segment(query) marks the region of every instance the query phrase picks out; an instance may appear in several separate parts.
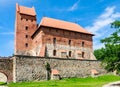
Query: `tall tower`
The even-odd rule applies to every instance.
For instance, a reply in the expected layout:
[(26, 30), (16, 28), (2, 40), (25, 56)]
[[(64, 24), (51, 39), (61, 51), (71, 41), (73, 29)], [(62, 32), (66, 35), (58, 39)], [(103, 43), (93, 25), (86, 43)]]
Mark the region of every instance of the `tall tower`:
[(36, 17), (36, 13), (34, 9), (34, 7), (30, 8), (22, 6), (19, 6), (17, 3), (16, 6), (16, 13), (15, 28), (15, 44), (14, 49), (15, 47), (14, 51), (15, 50), (14, 54), (17, 55), (30, 55), (29, 51), (31, 50), (32, 45), (32, 41), (31, 37), (34, 32), (35, 32), (37, 28)]

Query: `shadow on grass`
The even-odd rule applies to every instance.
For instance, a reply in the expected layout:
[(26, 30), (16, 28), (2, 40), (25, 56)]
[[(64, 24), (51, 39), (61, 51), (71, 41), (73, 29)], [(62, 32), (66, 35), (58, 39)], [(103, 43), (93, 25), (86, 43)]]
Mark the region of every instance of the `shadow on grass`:
[(8, 83), (6, 82), (0, 82), (0, 86), (6, 85)]

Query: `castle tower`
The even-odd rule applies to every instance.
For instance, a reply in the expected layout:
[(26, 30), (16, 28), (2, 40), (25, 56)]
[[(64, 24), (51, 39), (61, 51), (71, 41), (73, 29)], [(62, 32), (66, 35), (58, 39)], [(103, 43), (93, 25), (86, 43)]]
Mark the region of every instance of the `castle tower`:
[(35, 32), (37, 28), (36, 17), (36, 13), (34, 9), (34, 7), (30, 8), (22, 6), (19, 6), (17, 3), (16, 6), (16, 13), (15, 28), (15, 47), (14, 51), (15, 50), (14, 54), (17, 55), (30, 55), (29, 52), (31, 49), (32, 45), (32, 41), (31, 37), (34, 32)]

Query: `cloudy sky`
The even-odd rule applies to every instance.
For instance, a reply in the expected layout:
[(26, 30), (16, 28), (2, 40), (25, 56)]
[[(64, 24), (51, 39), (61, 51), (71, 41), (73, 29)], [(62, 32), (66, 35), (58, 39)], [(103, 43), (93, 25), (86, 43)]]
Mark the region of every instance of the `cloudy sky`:
[(110, 28), (110, 23), (114, 21), (115, 20), (120, 20), (120, 0), (0, 0), (0, 56), (11, 56), (14, 52), (14, 40), (15, 14), (15, 6), (17, 2), (20, 5), (30, 7), (34, 6), (35, 9), (37, 14), (37, 23), (39, 24), (40, 21), (43, 16), (45, 16), (49, 17), (63, 20), (77, 23), (83, 27), (84, 28), (91, 32), (95, 35), (93, 39), (94, 44), (93, 45), (94, 49), (97, 49), (102, 47), (104, 45), (100, 43), (100, 39), (101, 39), (110, 35), (115, 29)]

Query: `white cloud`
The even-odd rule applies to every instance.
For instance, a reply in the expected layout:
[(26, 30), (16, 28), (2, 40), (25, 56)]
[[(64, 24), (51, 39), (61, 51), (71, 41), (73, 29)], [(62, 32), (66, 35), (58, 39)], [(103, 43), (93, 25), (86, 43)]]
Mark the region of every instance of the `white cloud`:
[(80, 0), (79, 0), (73, 4), (68, 10), (69, 11), (73, 11), (77, 9), (78, 7), (78, 3), (79, 5)]
[[(103, 45), (105, 44), (102, 44), (98, 42), (96, 42), (93, 46), (94, 50), (99, 49), (105, 46)], [(98, 45), (98, 43), (99, 43), (99, 44)]]
[(94, 49), (97, 49), (103, 47), (103, 44), (100, 44), (99, 40), (109, 35), (110, 33), (111, 35), (112, 30), (108, 29), (109, 27), (110, 29), (110, 23), (111, 23), (117, 19), (120, 18), (120, 12), (115, 12), (115, 8), (117, 7), (113, 6), (111, 7), (107, 7), (102, 14), (97, 17), (97, 19), (95, 19), (91, 26), (86, 26), (85, 28), (89, 31), (95, 34), (95, 36), (94, 43), (95, 41), (94, 45)]
[(86, 29), (88, 29), (90, 32), (95, 33), (100, 30), (104, 27), (109, 25), (109, 24), (115, 20), (117, 19), (115, 18), (120, 18), (120, 12), (114, 12), (115, 8), (115, 6), (111, 6), (113, 7), (107, 7), (103, 13), (96, 19), (92, 25), (93, 26), (87, 26)]
[(3, 32), (1, 33), (0, 34), (1, 35), (14, 35), (14, 32)]

